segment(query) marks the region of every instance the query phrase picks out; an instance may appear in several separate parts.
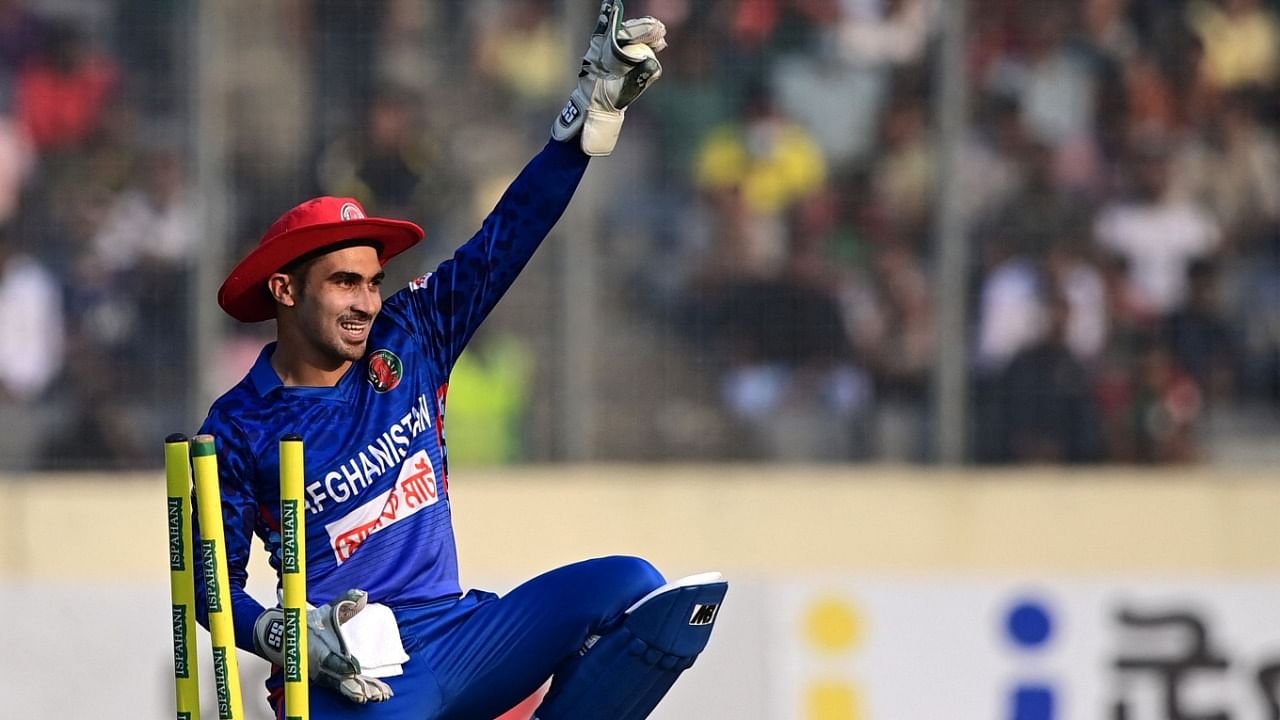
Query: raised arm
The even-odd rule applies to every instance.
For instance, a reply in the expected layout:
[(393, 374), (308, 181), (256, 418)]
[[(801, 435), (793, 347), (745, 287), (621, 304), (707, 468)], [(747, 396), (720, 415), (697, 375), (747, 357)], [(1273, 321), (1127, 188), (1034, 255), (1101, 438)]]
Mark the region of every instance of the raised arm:
[(565, 210), (586, 169), (588, 157), (611, 154), (625, 117), (625, 109), (660, 77), (662, 70), (654, 54), (666, 46), (664, 25), (650, 16), (623, 21), (620, 0), (604, 0), (580, 68), (577, 84), (552, 127), (552, 140), (519, 174), (475, 236), (457, 250), (452, 258), (413, 283), (409, 297), (419, 325), (428, 336), (428, 350), (441, 354), (442, 366), (450, 369), (470, 338), (512, 283)]

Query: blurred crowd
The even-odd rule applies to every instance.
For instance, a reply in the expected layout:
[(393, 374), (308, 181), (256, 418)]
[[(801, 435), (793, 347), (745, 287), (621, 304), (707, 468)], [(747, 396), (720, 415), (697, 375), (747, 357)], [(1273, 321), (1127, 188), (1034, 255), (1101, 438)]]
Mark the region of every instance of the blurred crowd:
[[(932, 382), (938, 358), (936, 243), (940, 192), (957, 188), (970, 250), (971, 457), (980, 462), (1185, 462), (1212, 458), (1214, 421), (1245, 412), (1280, 417), (1280, 0), (968, 0), (968, 125), (955, 177), (939, 177), (937, 63), (945, 0), (632, 0), (627, 10), (663, 17), (671, 39), (662, 84), (631, 111), (620, 155), (588, 179), (609, 187), (601, 249), (602, 366), (611, 348), (645, 347), (611, 364), (636, 370), (599, 379), (601, 413), (628, 419), (594, 450), (603, 459), (930, 460), (933, 456)], [(594, 11), (547, 0), (228, 0), (206, 14), (191, 0), (0, 0), (0, 297), (6, 301), (0, 360), (0, 470), (156, 466), (156, 439), (191, 422), (192, 285), (202, 243), (225, 243), (228, 266), (280, 212), (313, 193), (355, 195), (374, 213), (410, 218), (428, 229), (428, 244), (397, 270), (407, 281), (468, 235), (545, 133), (571, 85), (582, 25)], [(450, 448), (484, 463), (547, 458), (537, 389), (559, 359), (547, 351), (539, 323), (497, 321), (477, 338), (457, 374), (473, 380), (449, 409), (474, 445)], [(209, 237), (193, 170), (202, 128), (221, 138), (230, 212), (223, 237)], [(212, 359), (234, 383), (270, 328), (233, 328)], [(212, 52), (199, 25), (214, 14), (226, 27)]]
[(648, 108), (659, 131), (660, 175), (673, 181), (661, 197), (663, 263), (650, 263), (642, 282), (686, 332), (691, 348), (715, 337), (709, 368), (729, 430), (719, 452), (726, 456), (802, 460), (926, 460), (934, 456), (931, 384), (940, 349), (936, 290), (939, 193), (954, 188), (959, 195), (970, 254), (971, 455), (978, 462), (1180, 462), (1213, 459), (1209, 429), (1260, 409), (1274, 436), (1280, 386), (1280, 3), (1264, 0), (970, 0), (967, 4), (968, 129), (954, 177), (940, 177), (937, 118), (939, 38), (946, 8), (936, 0), (787, 0), (705, 3), (651, 2), (673, 25), (672, 77)]

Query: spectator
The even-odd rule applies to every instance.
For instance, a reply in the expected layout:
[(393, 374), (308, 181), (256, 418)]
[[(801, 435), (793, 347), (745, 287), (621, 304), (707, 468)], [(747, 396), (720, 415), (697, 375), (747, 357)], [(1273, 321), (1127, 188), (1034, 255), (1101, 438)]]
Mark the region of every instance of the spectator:
[(1187, 5), (1188, 22), (1203, 42), (1205, 50), (1204, 74), (1207, 81), (1214, 89), (1231, 90), (1254, 84), (1265, 87), (1274, 87), (1280, 72), (1280, 21), (1273, 10), (1264, 6), (1262, 0), (1196, 0)]
[(44, 24), (26, 6), (25, 0), (0, 0), (0, 115), (7, 115), (12, 111), (14, 102), (13, 93), (18, 73), (37, 55), (43, 42)]
[(650, 104), (641, 109), (662, 120), (657, 129), (664, 170), (676, 180), (674, 188), (659, 188), (682, 194), (687, 193), (690, 178), (694, 176), (698, 148), (713, 130), (738, 118), (745, 78), (725, 74), (720, 66), (720, 46), (723, 39), (718, 33), (717, 18), (709, 12), (692, 14), (680, 31), (685, 40), (668, 48), (664, 60), (682, 71), (665, 74), (662, 80), (663, 92), (653, 94)]
[(17, 116), (39, 153), (74, 150), (82, 146), (98, 128), (119, 81), (119, 75), (114, 61), (93, 49), (83, 30), (69, 21), (50, 24), (45, 34), (42, 53), (19, 73), (16, 102)]
[(1055, 148), (1071, 143), (1091, 142), (1096, 128), (1096, 100), (1098, 88), (1094, 70), (1085, 57), (1068, 42), (1068, 34), (1073, 26), (1075, 3), (1023, 4), (1023, 31), (1026, 37), (1027, 56), (1024, 61), (1023, 76), (1018, 89), (1024, 120), (1032, 137)]
[(1220, 304), (1219, 265), (1213, 261), (1201, 259), (1191, 263), (1187, 270), (1189, 297), (1187, 304), (1166, 319), (1164, 335), (1177, 365), (1185, 370), (1196, 383), (1207, 402), (1228, 400), (1233, 383), (1233, 354), (1231, 335)]
[[(558, 39), (551, 5), (541, 0), (505, 0), (500, 3), (481, 3), (477, 11), (475, 50), (477, 67), (499, 90), (498, 96), (507, 100), (510, 109), (525, 113), (545, 113), (547, 105), (557, 104), (563, 92), (563, 52)], [(511, 33), (511, 28), (521, 28), (519, 33)]]
[(141, 179), (118, 194), (107, 211), (99, 230), (92, 239), (91, 262), (95, 272), (130, 274), (145, 271), (159, 275), (185, 272), (191, 264), (197, 238), (198, 209), (187, 187), (182, 160), (175, 149), (159, 147), (151, 150), (142, 160), (140, 171)]
[(978, 98), (975, 118), (961, 158), (959, 190), (962, 194), (965, 217), (980, 226), (1012, 206), (1010, 199), (1026, 186), (1028, 172), (1025, 161), (1029, 140), (1020, 121), (1020, 112), (1015, 99), (1007, 96), (988, 94)]
[(1127, 13), (1132, 0), (1084, 0), (1082, 14), (1084, 33), (1092, 47), (1116, 62), (1123, 63), (1134, 55), (1139, 49), (1139, 39), (1131, 23)]
[(1260, 121), (1260, 94), (1252, 90), (1241, 90), (1225, 95), (1208, 135), (1182, 155), (1178, 174), (1182, 185), (1177, 191), (1204, 204), (1222, 225), (1225, 238), (1242, 249), (1251, 249), (1280, 219), (1280, 145), (1273, 128), (1266, 128)]
[(329, 145), (319, 163), (319, 182), (325, 193), (341, 197), (357, 197), (369, 211), (388, 216), (402, 216), (436, 222), (458, 198), (453, 174), (456, 170), (443, 145), (424, 125), (417, 110), (418, 98), (406, 89), (387, 86), (379, 90), (366, 110), (367, 118), (358, 131), (342, 135)]
[[(1039, 371), (1071, 374), (1069, 385), (1092, 377), (1088, 368), (1099, 360), (1107, 334), (1106, 288), (1102, 276), (1082, 258), (1071, 240), (1053, 241), (1043, 253), (1016, 250), (1014, 236), (1005, 235), (996, 242), (994, 264), (981, 282), (974, 373), (974, 410), (977, 420), (974, 451), (979, 461), (1006, 461), (1025, 455), (1028, 460), (1049, 461), (1060, 451), (1059, 461), (1091, 459), (1090, 453), (1081, 450), (1085, 445), (1072, 441), (1050, 446), (1049, 440), (1034, 433), (1047, 431), (1043, 426), (1031, 434), (1021, 449), (1011, 442), (1023, 419), (1023, 409), (1014, 406), (1026, 399), (1009, 393), (1023, 393)], [(1018, 371), (1010, 371), (1013, 361), (1022, 358)], [(1074, 428), (1079, 418), (1060, 421)], [(1070, 363), (1057, 357), (1064, 352), (1070, 355)]]
[(837, 29), (840, 48), (845, 57), (857, 64), (870, 64), (889, 63), (908, 65), (916, 64), (923, 60), (926, 45), (935, 27), (939, 8), (936, 0), (888, 0), (878, 16), (868, 8), (854, 3), (840, 3), (844, 15)]
[[(115, 197), (85, 254), (83, 273), (103, 280), (103, 295), (87, 303), (85, 308), (115, 308), (124, 327), (121, 336), (101, 345), (107, 359), (121, 369), (121, 382), (117, 389), (127, 388), (130, 399), (144, 401), (136, 416), (147, 418), (156, 428), (184, 422), (183, 404), (165, 400), (183, 395), (189, 370), (186, 326), (188, 296), (199, 235), (199, 210), (194, 195), (189, 191), (181, 157), (172, 148), (158, 147), (150, 150), (139, 165), (139, 178)], [(162, 355), (155, 348), (167, 348)]]
[(981, 279), (979, 291), (975, 348), (975, 368), (979, 376), (993, 377), (1001, 373), (1012, 357), (1042, 336), (1044, 331), (1043, 307), (1040, 300), (1042, 279), (1035, 257), (1018, 250), (1012, 238), (1000, 237), (991, 246), (989, 269)]
[(751, 93), (743, 120), (720, 126), (708, 136), (697, 154), (696, 180), (699, 187), (714, 190), (739, 186), (748, 210), (755, 214), (774, 215), (786, 210), (802, 197), (820, 188), (827, 172), (825, 160), (811, 134), (802, 126), (781, 113), (765, 88), (758, 87)]
[[(1083, 243), (1081, 237), (1068, 235), (1065, 239), (1051, 244), (1044, 257), (1045, 284), (1053, 293), (1044, 293), (1044, 300), (1050, 303), (1060, 302), (1067, 305), (1061, 342), (1071, 353), (1076, 360), (1088, 367), (1094, 366), (1100, 358), (1107, 342), (1109, 325), (1105, 283), (1102, 275), (1081, 251)], [(1063, 320), (1051, 316), (1050, 321)], [(1058, 331), (1051, 326), (1050, 332)]]
[(1193, 379), (1178, 364), (1167, 346), (1153, 339), (1140, 348), (1135, 366), (1131, 402), (1127, 409), (1133, 437), (1132, 454), (1121, 452), (1113, 459), (1162, 464), (1194, 461), (1200, 458), (1200, 446), (1197, 434), (1203, 411), (1203, 395)]
[(830, 165), (837, 167), (854, 167), (868, 161), (879, 135), (884, 106), (893, 93), (894, 73), (919, 67), (924, 58), (924, 52), (936, 26), (936, 0), (890, 0), (886, 2), (833, 2), (839, 12), (830, 42), (813, 42), (804, 52), (790, 51), (774, 60), (769, 74), (780, 105), (788, 115), (805, 124), (813, 133)]
[(1016, 153), (1012, 158), (1021, 169), (1020, 182), (1002, 204), (987, 217), (977, 219), (975, 244), (980, 255), (984, 252), (984, 242), (1001, 237), (1034, 257), (1040, 256), (1064, 234), (1072, 237), (1082, 233), (1091, 209), (1083, 196), (1067, 189), (1059, 182), (1057, 157), (1053, 148), (1042, 143), (1029, 142), (1010, 145), (1008, 151)]
[(1006, 459), (1019, 463), (1073, 463), (1098, 461), (1102, 456), (1102, 445), (1091, 375), (1068, 345), (1071, 308), (1068, 301), (1055, 291), (1047, 301), (1045, 336), (1015, 355), (1001, 377), (1001, 393), (1005, 406), (1004, 415), (1008, 446)]
[(874, 379), (875, 408), (873, 422), (874, 458), (887, 461), (922, 461), (927, 455), (927, 408), (933, 363), (936, 359), (937, 341), (936, 323), (928, 279), (918, 257), (901, 242), (884, 244), (879, 248), (873, 264), (874, 290), (870, 297), (859, 297), (847, 305), (846, 313), (855, 316), (855, 344)]
[(1095, 238), (1101, 250), (1123, 256), (1129, 267), (1129, 281), (1153, 310), (1160, 315), (1167, 315), (1185, 303), (1187, 268), (1194, 259), (1210, 257), (1220, 250), (1222, 238), (1219, 226), (1201, 207), (1170, 192), (1171, 183), (1169, 159), (1170, 151), (1167, 141), (1161, 138), (1144, 137), (1136, 140), (1133, 155), (1134, 188), (1130, 197), (1113, 201), (1103, 208), (1096, 221)]
[(8, 339), (0, 350), (0, 426), (5, 429), (0, 435), (0, 469), (13, 471), (29, 469), (36, 462), (39, 444), (46, 435), (53, 420), (51, 409), (44, 399), (63, 368), (65, 347), (61, 291), (54, 277), (40, 264), (21, 250), (11, 225), (0, 223), (0, 301), (5, 309), (0, 325), (0, 335)]
[(870, 385), (864, 372), (856, 363), (845, 320), (837, 300), (807, 272), (805, 253), (792, 251), (778, 276), (730, 281), (703, 299), (717, 323), (714, 338), (727, 356), (727, 368), (720, 381), (723, 400), (731, 415), (745, 426), (753, 456), (774, 460), (842, 461), (852, 459), (866, 450), (858, 445), (860, 425), (869, 407)]
[(919, 104), (909, 101), (905, 95), (895, 99), (887, 110), (882, 133), (883, 147), (871, 171), (877, 201), (898, 235), (907, 240), (918, 250), (927, 232), (927, 226), (932, 214), (935, 186), (935, 155), (924, 108)]
[(771, 276), (784, 264), (788, 252), (785, 225), (786, 213), (804, 198), (823, 189), (827, 170), (824, 159), (812, 136), (799, 124), (780, 114), (764, 89), (758, 87), (753, 93), (746, 116), (742, 121), (727, 123), (712, 131), (705, 139), (696, 156), (695, 182), (727, 224), (725, 232), (718, 232), (717, 244), (730, 245), (726, 258), (715, 257), (722, 249), (714, 248), (707, 264), (709, 271), (729, 261), (752, 273)]

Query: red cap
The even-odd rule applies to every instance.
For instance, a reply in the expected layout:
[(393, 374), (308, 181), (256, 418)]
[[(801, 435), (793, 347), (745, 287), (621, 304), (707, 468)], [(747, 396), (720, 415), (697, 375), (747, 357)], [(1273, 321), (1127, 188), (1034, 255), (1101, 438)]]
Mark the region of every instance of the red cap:
[(422, 228), (412, 222), (380, 218), (369, 218), (356, 199), (325, 196), (305, 201), (287, 212), (271, 225), (257, 246), (229, 274), (218, 292), (218, 304), (232, 317), (243, 322), (258, 322), (276, 317), (276, 304), (266, 285), (268, 278), (300, 257), (349, 240), (369, 240), (377, 243), (379, 263), (383, 266), (393, 257), (413, 246), (425, 236)]

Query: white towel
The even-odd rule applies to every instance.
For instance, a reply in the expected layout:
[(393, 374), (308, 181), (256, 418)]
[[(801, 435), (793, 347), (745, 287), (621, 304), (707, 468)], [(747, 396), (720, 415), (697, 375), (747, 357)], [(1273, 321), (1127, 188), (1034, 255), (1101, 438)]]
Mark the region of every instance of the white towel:
[(359, 613), (342, 625), (342, 631), (348, 645), (348, 649), (360, 662), (362, 674), (377, 678), (397, 676), (403, 674), (402, 664), (410, 659), (404, 649), (396, 620), (390, 608), (379, 603), (370, 603)]

